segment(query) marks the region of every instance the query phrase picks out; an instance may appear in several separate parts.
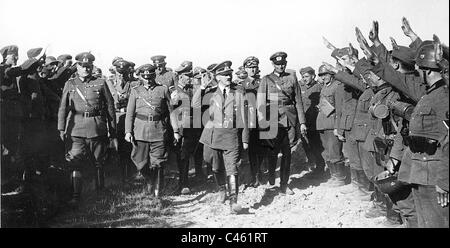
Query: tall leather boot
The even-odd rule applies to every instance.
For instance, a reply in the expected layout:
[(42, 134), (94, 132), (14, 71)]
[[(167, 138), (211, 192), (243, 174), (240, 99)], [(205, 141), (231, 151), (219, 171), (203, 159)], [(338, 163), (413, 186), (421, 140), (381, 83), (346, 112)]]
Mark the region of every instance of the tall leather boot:
[(164, 188), (164, 172), (162, 167), (158, 167), (160, 168), (156, 168), (155, 177), (155, 181), (154, 186), (155, 184), (154, 193), (156, 198), (160, 198), (162, 196)]
[(383, 196), (385, 196), (386, 208), (386, 219), (383, 223), (384, 226), (387, 227), (397, 227), (403, 224), (402, 219), (400, 213), (396, 212), (393, 208), (393, 204), (394, 205), (391, 199), (386, 195)]
[(282, 194), (293, 195), (294, 193), (288, 186), (288, 182), (290, 174), (290, 163), (288, 163), (289, 161), (283, 156), (281, 160), (280, 173), (280, 193)]
[(366, 211), (365, 216), (367, 218), (375, 218), (385, 216), (387, 215), (386, 201), (384, 195), (376, 188), (375, 188), (373, 204), (372, 204), (371, 208)]
[(334, 177), (335, 179), (326, 185), (333, 187), (337, 187), (345, 185), (345, 176), (346, 178), (345, 171), (345, 166), (343, 161), (338, 161), (340, 162), (332, 163), (331, 168), (333, 168), (334, 172)]
[(103, 168), (100, 164), (96, 164), (96, 173), (95, 184), (95, 188), (98, 194), (101, 190), (105, 189), (104, 188), (104, 172)]
[(190, 192), (190, 190), (188, 186), (188, 178), (189, 162), (190, 161), (185, 158), (183, 159), (178, 160), (179, 178), (178, 192), (182, 194), (189, 194)]
[(149, 170), (148, 168), (148, 173), (146, 173), (144, 177), (145, 177), (146, 185), (148, 194), (151, 196), (154, 196), (155, 183), (156, 179), (156, 169), (154, 168), (150, 168)]
[(222, 203), (226, 203), (225, 202), (227, 198), (227, 191), (225, 179), (222, 173), (216, 172), (213, 174), (218, 187), (219, 193), (218, 202)]
[(250, 156), (250, 160), (251, 178), (252, 176), (250, 186), (255, 188), (261, 185), (260, 179), (261, 175), (260, 165), (261, 161), (261, 158), (258, 156)]
[(71, 182), (72, 194), (72, 198), (69, 202), (70, 205), (74, 206), (78, 206), (78, 205), (80, 201), (82, 189), (82, 176), (80, 171), (78, 171), (74, 170), (71, 174)]
[(277, 159), (279, 158), (275, 155), (269, 155), (268, 158), (268, 182), (271, 186), (275, 185), (275, 172), (277, 164)]
[(228, 177), (228, 186), (229, 192), (230, 204), (231, 212), (234, 214), (238, 214), (242, 212), (242, 208), (240, 204), (237, 203), (238, 199), (238, 177), (235, 175), (231, 175), (229, 176)]
[(342, 187), (341, 186), (340, 193), (345, 194), (355, 193), (355, 192), (359, 191), (359, 184), (356, 170), (352, 168), (350, 168), (350, 171), (351, 183)]

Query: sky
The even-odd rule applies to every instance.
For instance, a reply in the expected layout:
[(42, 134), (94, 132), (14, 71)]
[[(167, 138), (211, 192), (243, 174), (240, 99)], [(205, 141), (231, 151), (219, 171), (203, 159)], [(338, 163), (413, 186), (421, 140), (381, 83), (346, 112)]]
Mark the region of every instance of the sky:
[(95, 65), (100, 67), (106, 75), (115, 55), (134, 62), (137, 66), (151, 62), (150, 57), (154, 55), (166, 55), (167, 67), (176, 68), (185, 60), (193, 61), (194, 66), (206, 67), (211, 64), (227, 60), (233, 61), (232, 67), (236, 70), (247, 56), (257, 56), (260, 60), (262, 75), (272, 72), (272, 68), (269, 57), (277, 51), (287, 52), (288, 68), (298, 71), (302, 67), (311, 66), (317, 70), (323, 61), (335, 63), (330, 56), (331, 52), (323, 44), (322, 35), (337, 47), (348, 46), (349, 41), (361, 51), (357, 43), (354, 30), (357, 25), (367, 38), (373, 20), (378, 20), (380, 29), (380, 39), (390, 49), (390, 36), (394, 37), (399, 45), (408, 45), (410, 41), (401, 30), (401, 17), (406, 16), (414, 31), (423, 39), (432, 39), (432, 34), (437, 34), (443, 43), (449, 45), (449, 0), (443, 0), (338, 0), (226, 0), (111, 0), (107, 1), (91, 0), (78, 0), (72, 1), (50, 0), (29, 1), (21, 0), (0, 0), (0, 47), (12, 44), (19, 45), (19, 64), (26, 59), (26, 50), (37, 47), (47, 47), (47, 55), (57, 56), (68, 52), (74, 56), (80, 52), (91, 51), (96, 58)]

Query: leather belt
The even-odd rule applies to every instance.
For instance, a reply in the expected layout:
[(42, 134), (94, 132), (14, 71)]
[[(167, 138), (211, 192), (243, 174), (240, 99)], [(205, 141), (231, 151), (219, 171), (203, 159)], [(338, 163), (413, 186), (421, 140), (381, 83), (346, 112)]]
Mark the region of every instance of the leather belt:
[(91, 112), (87, 111), (80, 111), (78, 112), (77, 110), (76, 114), (78, 115), (82, 115), (85, 118), (89, 118), (99, 116), (103, 115), (101, 111), (95, 111)]
[(145, 121), (160, 121), (161, 119), (161, 117), (160, 116), (144, 115), (140, 114), (136, 114), (135, 117), (138, 119)]
[(409, 146), (411, 151), (414, 153), (425, 153), (429, 155), (433, 155), (436, 151), (438, 146), (438, 141), (433, 139), (428, 138), (419, 136), (406, 136), (407, 142)]

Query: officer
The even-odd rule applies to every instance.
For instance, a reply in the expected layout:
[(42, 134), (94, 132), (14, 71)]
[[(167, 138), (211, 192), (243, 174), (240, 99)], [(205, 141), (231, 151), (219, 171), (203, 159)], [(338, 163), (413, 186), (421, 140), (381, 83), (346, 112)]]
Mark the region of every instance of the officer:
[[(131, 166), (133, 165), (130, 159), (129, 155), (132, 150), (132, 145), (124, 140), (125, 134), (125, 118), (126, 110), (129, 98), (131, 93), (131, 89), (139, 83), (131, 77), (131, 63), (123, 59), (118, 59), (114, 60), (114, 65), (116, 72), (112, 86), (111, 92), (114, 99), (116, 111), (117, 129), (118, 138), (119, 144), (119, 164), (122, 168), (122, 180), (126, 181), (130, 175)], [(140, 180), (144, 178), (139, 172), (134, 176), (134, 180)]]
[(200, 107), (196, 113), (191, 106), (191, 102), (194, 90), (194, 83), (192, 66), (192, 62), (188, 61), (184, 61), (175, 71), (178, 75), (178, 88), (172, 93), (171, 100), (172, 104), (175, 110), (174, 114), (182, 117), (177, 119), (180, 120), (179, 128), (182, 139), (178, 146), (179, 149), (178, 154), (179, 184), (178, 193), (185, 194), (189, 194), (191, 191), (189, 185), (188, 175), (189, 169), (189, 161), (190, 155), (193, 155), (195, 164), (196, 176), (199, 179), (204, 179), (204, 174), (202, 170), (202, 161), (203, 163), (202, 153), (203, 147), (198, 145), (202, 130), (200, 122), (194, 124), (194, 114), (198, 114), (196, 120), (201, 120), (201, 115)]
[[(170, 95), (167, 87), (156, 83), (155, 78), (155, 66), (146, 63), (137, 69), (140, 83), (132, 88), (128, 102), (125, 123), (125, 140), (133, 144), (133, 149), (131, 154), (131, 158), (135, 164), (138, 171), (142, 171), (142, 174), (146, 177), (150, 194), (160, 197), (163, 191), (164, 179), (164, 169), (168, 156), (167, 145), (168, 136), (173, 134), (169, 132), (169, 126), (173, 126), (175, 140), (178, 142), (181, 137), (178, 131), (176, 120), (170, 114), (172, 107), (170, 104)], [(171, 119), (171, 124), (165, 121)]]
[(336, 108), (336, 104), (337, 93), (340, 87), (343, 87), (341, 83), (334, 78), (335, 73), (327, 69), (325, 65), (319, 66), (318, 75), (321, 77), (324, 84), (320, 94), (320, 98), (318, 106), (319, 112), (316, 121), (316, 129), (319, 131), (320, 137), (324, 150), (322, 155), (329, 169), (330, 169), (331, 177), (335, 179), (331, 184), (331, 186), (341, 186), (345, 184), (345, 176), (346, 178), (344, 160), (342, 152), (342, 141), (338, 139), (338, 137), (334, 135)]
[[(77, 55), (75, 59), (77, 62), (77, 77), (67, 81), (64, 88), (58, 113), (58, 128), (62, 140), (70, 139), (71, 143), (71, 147), (66, 159), (69, 161), (70, 166), (73, 171), (71, 176), (73, 191), (72, 199), (70, 203), (75, 204), (79, 203), (81, 191), (81, 171), (83, 154), (86, 153), (89, 159), (96, 166), (96, 173), (95, 184), (97, 192), (104, 188), (104, 164), (106, 157), (107, 148), (109, 143), (108, 137), (117, 143), (116, 132), (116, 121), (114, 101), (105, 80), (101, 79), (97, 79), (92, 76), (93, 63), (96, 58), (90, 53), (84, 52)], [(70, 111), (70, 117), (67, 116)]]
[[(240, 154), (242, 149), (248, 149), (248, 140), (249, 142), (248, 130), (245, 119), (244, 98), (245, 93), (243, 88), (232, 83), (232, 71), (230, 61), (225, 61), (216, 65), (212, 70), (218, 83), (218, 87), (211, 97), (208, 112), (209, 117), (201, 136), (200, 141), (206, 147), (210, 147), (210, 153), (206, 155), (212, 156), (212, 163), (213, 169), (220, 191), (220, 200), (225, 202), (226, 181), (228, 185), (228, 191), (232, 213), (237, 214), (242, 213), (242, 208), (238, 202), (239, 181), (238, 180), (238, 170), (241, 160)], [(196, 103), (201, 102), (198, 98), (202, 95), (197, 91), (194, 97)], [(211, 159), (205, 157), (205, 161)]]
[[(278, 52), (269, 57), (275, 70), (270, 74), (266, 75), (262, 79), (258, 90), (257, 103), (260, 125), (261, 129), (270, 126), (263, 122), (261, 126), (261, 120), (268, 120), (266, 104), (271, 104), (277, 106), (278, 113), (269, 113), (273, 116), (277, 116), (275, 120), (270, 119), (269, 122), (275, 122), (279, 124), (275, 127), (276, 134), (269, 130), (269, 134), (271, 134), (271, 139), (266, 139), (268, 147), (272, 148), (269, 156), (269, 185), (275, 185), (275, 172), (278, 152), (281, 151), (282, 155), (280, 170), (280, 194), (293, 194), (293, 192), (288, 186), (288, 182), (290, 173), (291, 155), (291, 149), (296, 143), (298, 139), (296, 132), (297, 125), (300, 125), (301, 134), (305, 135), (307, 130), (303, 107), (301, 91), (298, 83), (294, 75), (286, 72), (286, 67), (287, 63), (286, 59), (287, 55), (285, 52)], [(270, 97), (277, 96), (276, 100)], [(275, 109), (271, 105), (270, 110)]]
[(307, 156), (309, 163), (314, 163), (315, 167), (309, 175), (314, 176), (322, 176), (325, 166), (325, 162), (321, 154), (323, 148), (321, 142), (319, 133), (316, 129), (316, 121), (318, 113), (317, 105), (319, 104), (320, 94), (322, 87), (315, 79), (316, 75), (314, 69), (309, 66), (299, 69), (302, 80), (300, 86), (302, 94), (302, 100), (305, 112), (306, 126), (308, 130), (306, 136), (301, 135), (302, 145)]
[[(200, 85), (194, 88), (194, 94), (192, 98), (192, 105), (193, 109), (201, 109), (201, 119), (202, 133), (203, 131), (204, 125), (209, 119), (209, 104), (213, 95), (214, 95), (217, 89), (217, 82), (215, 78), (212, 70), (217, 64), (215, 63), (208, 66), (206, 70), (205, 69), (203, 73), (199, 73), (194, 76), (200, 81)], [(210, 180), (214, 178), (218, 185), (220, 186), (219, 189), (222, 199), (218, 200), (225, 203), (226, 188), (222, 189), (221, 186), (225, 187), (226, 183), (224, 180), (222, 183), (222, 177), (218, 176), (219, 174), (213, 172), (212, 152), (212, 148), (208, 146), (204, 145), (200, 141), (199, 145), (203, 146), (203, 162), (206, 166), (207, 174), (208, 175), (207, 179)]]
[(251, 180), (249, 186), (253, 187), (257, 187), (261, 184), (262, 176), (261, 165), (266, 154), (266, 149), (261, 144), (259, 137), (258, 125), (256, 113), (256, 105), (257, 93), (261, 80), (259, 73), (259, 59), (253, 56), (250, 56), (245, 59), (243, 63), (243, 69), (247, 77), (243, 81), (242, 86), (244, 87), (246, 96), (246, 107), (248, 111), (249, 138), (249, 144), (248, 155), (251, 172)]
[(166, 56), (161, 55), (157, 55), (150, 58), (153, 62), (154, 66), (156, 66), (156, 82), (159, 84), (167, 86), (171, 92), (175, 89), (174, 88), (177, 84), (177, 77), (175, 73), (171, 71), (170, 71), (166, 68), (166, 64), (165, 60)]
[(248, 77), (248, 73), (245, 70), (243, 66), (240, 66), (236, 72), (235, 73), (237, 77), (236, 81), (235, 79), (234, 82), (235, 84), (242, 85)]
[[(423, 77), (428, 86), (427, 92), (418, 102), (411, 116), (409, 131), (408, 142), (409, 146), (402, 157), (405, 161), (409, 155), (413, 162), (401, 165), (398, 180), (413, 184), (412, 190), (418, 218), (418, 223), (419, 227), (449, 227), (448, 190), (448, 173), (440, 173), (448, 169), (448, 164), (445, 164), (445, 156), (441, 147), (445, 147), (445, 142), (441, 143), (442, 138), (449, 134), (444, 121), (448, 120), (449, 103), (448, 100), (448, 89), (441, 75), (439, 66), (436, 62), (434, 48), (432, 44), (422, 46), (418, 51), (416, 57), (416, 64), (419, 69), (420, 76)], [(446, 196), (441, 198), (442, 194)], [(445, 198), (444, 202), (440, 201)]]

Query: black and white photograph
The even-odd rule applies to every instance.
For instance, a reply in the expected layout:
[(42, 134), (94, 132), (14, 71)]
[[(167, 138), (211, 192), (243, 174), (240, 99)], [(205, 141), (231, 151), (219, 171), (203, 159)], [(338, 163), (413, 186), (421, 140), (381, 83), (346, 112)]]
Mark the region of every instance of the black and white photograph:
[[(367, 229), (449, 228), (449, 1), (445, 0), (227, 0), (120, 0), (82, 0), (68, 1), (46, 0), (0, 0), (1, 169), (0, 228), (127, 228), (176, 229), (178, 234), (172, 237), (180, 244), (200, 244), (215, 247), (237, 243), (261, 248), (275, 237), (268, 230), (288, 228)], [(200, 230), (225, 229), (231, 232), (214, 236)]]

